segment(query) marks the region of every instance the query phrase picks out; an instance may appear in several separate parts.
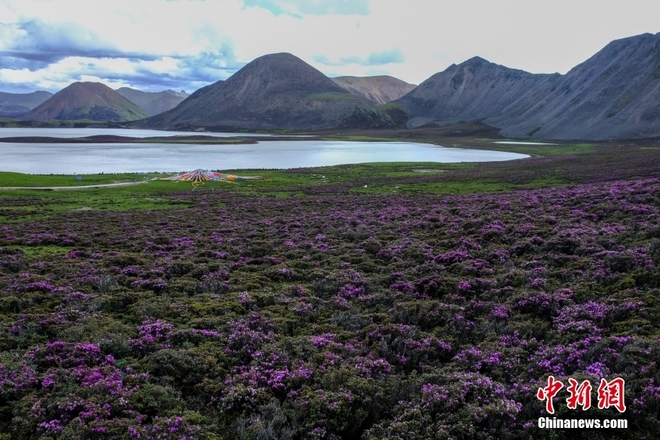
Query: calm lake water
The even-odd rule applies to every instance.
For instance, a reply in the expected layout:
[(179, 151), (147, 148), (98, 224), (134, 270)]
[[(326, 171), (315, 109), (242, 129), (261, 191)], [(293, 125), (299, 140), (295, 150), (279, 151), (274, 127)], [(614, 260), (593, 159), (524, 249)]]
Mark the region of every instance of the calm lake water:
[[(253, 169), (282, 169), (371, 162), (388, 162), (397, 161), (414, 162), (425, 161), (446, 163), (499, 161), (519, 159), (529, 156), (515, 153), (449, 148), (426, 144), (393, 142), (352, 142), (307, 140), (295, 141), (270, 141), (254, 144), (232, 145), (156, 144), (68, 144), (52, 143), (40, 144), (0, 143), (0, 170), (36, 174), (82, 174), (132, 172), (176, 172), (193, 170), (198, 168), (220, 170)], [(91, 129), (78, 129), (72, 137), (90, 136)], [(31, 132), (22, 136), (52, 136), (31, 128)], [(135, 136), (134, 132), (146, 133), (146, 130), (129, 130), (131, 136)], [(113, 129), (103, 134), (118, 134)], [(175, 133), (160, 131), (158, 135)], [(4, 132), (0, 130), (0, 137), (7, 137)]]
[(62, 138), (73, 138), (102, 135), (108, 135), (132, 137), (138, 138), (168, 136), (185, 135), (189, 136), (194, 135), (202, 135), (215, 137), (252, 136), (273, 136), (265, 134), (237, 133), (192, 132), (167, 131), (138, 129), (95, 128), (31, 128), (0, 128), (0, 138), (7, 137), (17, 137), (32, 136)]

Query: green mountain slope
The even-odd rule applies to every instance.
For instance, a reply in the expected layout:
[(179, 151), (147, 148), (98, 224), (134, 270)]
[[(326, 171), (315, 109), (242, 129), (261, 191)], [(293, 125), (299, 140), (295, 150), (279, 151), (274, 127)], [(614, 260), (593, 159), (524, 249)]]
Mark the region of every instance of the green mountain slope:
[(100, 83), (88, 82), (78, 82), (70, 85), (27, 113), (23, 114), (19, 119), (30, 120), (86, 120), (120, 122), (137, 120), (149, 117), (144, 111), (112, 89)]

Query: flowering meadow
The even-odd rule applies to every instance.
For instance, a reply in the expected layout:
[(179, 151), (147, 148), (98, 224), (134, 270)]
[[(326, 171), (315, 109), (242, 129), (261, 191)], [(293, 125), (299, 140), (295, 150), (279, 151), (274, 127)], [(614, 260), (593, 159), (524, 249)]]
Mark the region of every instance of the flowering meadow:
[[(660, 422), (660, 179), (645, 177), (488, 194), (432, 195), (341, 194), (315, 191), (301, 197), (256, 197), (227, 190), (178, 192), (162, 195), (175, 208), (158, 210), (60, 212), (34, 220), (0, 222), (0, 439), (528, 439), (657, 438)], [(627, 430), (541, 430), (536, 419), (549, 415), (536, 392), (547, 384), (549, 375), (563, 382), (589, 380), (594, 387), (594, 405), (588, 410), (567, 408), (565, 388), (554, 397), (555, 418), (627, 419)], [(624, 379), (626, 412), (611, 408), (597, 409), (595, 389), (601, 379)], [(17, 209), (42, 202), (36, 197), (0, 198), (0, 204)]]

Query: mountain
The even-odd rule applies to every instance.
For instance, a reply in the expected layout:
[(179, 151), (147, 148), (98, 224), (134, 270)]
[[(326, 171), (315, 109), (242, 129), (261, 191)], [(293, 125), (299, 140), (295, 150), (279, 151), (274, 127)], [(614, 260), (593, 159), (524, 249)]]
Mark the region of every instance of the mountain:
[(235, 129), (319, 129), (341, 127), (376, 127), (393, 125), (391, 119), (372, 102), (347, 92), (317, 70), (293, 55), (286, 53), (277, 53), (260, 57), (249, 63), (225, 81), (220, 81), (197, 91), (175, 108), (135, 124), (136, 127), (163, 128), (208, 127)]
[(0, 92), (0, 117), (15, 117), (27, 112), (50, 98), (54, 94), (44, 91), (37, 91), (32, 93), (18, 94)]
[(410, 119), (409, 126), (421, 125), (432, 121), (441, 124), (446, 124), (464, 121), (482, 121), (516, 107), (529, 96), (544, 89), (545, 85), (559, 80), (560, 74), (548, 75), (533, 74), (520, 70), (512, 69), (489, 62), (479, 57), (474, 57), (458, 65), (452, 65), (445, 70), (432, 76), (396, 102), (404, 108)]
[(660, 136), (660, 33), (641, 35), (613, 41), (592, 57), (572, 69), (555, 84), (546, 88), (537, 99), (531, 96), (526, 99), (524, 105), (501, 116), (493, 116), (486, 122), (503, 128), (502, 135), (519, 137), (529, 135), (540, 138), (567, 139), (591, 139), (595, 140), (650, 137)]
[(171, 109), (175, 107), (189, 96), (185, 91), (177, 92), (168, 89), (160, 92), (145, 92), (126, 87), (115, 90), (121, 95), (138, 106), (150, 117)]
[(130, 121), (146, 118), (147, 114), (134, 104), (110, 88), (100, 83), (90, 82), (76, 82), (63, 89), (35, 108), (20, 116), (20, 119), (29, 120), (45, 120), (49, 119), (62, 120), (86, 120), (121, 122)]
[(497, 65), (477, 57), (458, 65), (454, 65), (426, 80), (410, 93), (396, 101), (408, 114), (410, 127), (432, 122), (442, 124), (462, 121), (479, 121), (500, 128), (502, 135), (514, 137), (528, 137), (552, 139), (591, 139), (596, 140), (660, 136), (660, 33), (641, 35), (613, 41), (592, 57), (564, 74), (533, 74)]
[(410, 84), (393, 77), (384, 75), (382, 76), (360, 77), (346, 76), (331, 78), (335, 83), (348, 92), (355, 95), (363, 97), (378, 104), (385, 104), (400, 98), (415, 88), (415, 85)]

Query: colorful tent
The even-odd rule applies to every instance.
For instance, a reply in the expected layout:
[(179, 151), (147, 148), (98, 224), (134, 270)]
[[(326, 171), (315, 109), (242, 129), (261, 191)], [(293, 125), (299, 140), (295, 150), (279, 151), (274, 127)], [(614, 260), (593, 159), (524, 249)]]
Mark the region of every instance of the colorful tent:
[(238, 180), (256, 180), (262, 178), (259, 176), (241, 176), (219, 173), (221, 172), (199, 169), (197, 169), (192, 171), (179, 174), (178, 175), (162, 179), (163, 180), (187, 181), (191, 182), (194, 188), (208, 181), (223, 181), (231, 183)]
[(216, 172), (211, 171), (207, 170), (197, 169), (192, 171), (179, 174), (174, 180), (185, 181), (189, 181), (195, 183), (202, 183), (206, 181), (216, 180), (220, 180), (221, 174)]

